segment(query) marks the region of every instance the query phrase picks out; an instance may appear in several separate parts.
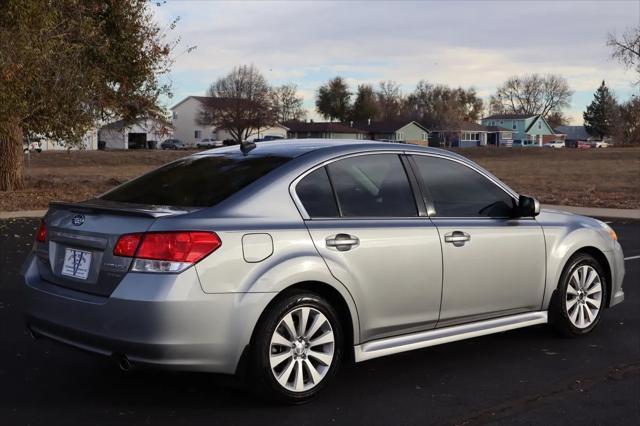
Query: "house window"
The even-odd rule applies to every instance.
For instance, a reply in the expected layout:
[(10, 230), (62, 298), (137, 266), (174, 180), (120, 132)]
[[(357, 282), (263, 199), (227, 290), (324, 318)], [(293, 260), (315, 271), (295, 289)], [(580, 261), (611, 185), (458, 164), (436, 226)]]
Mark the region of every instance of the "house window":
[(512, 125), (512, 129), (515, 130), (517, 129), (517, 125), (515, 121), (514, 121)]
[(172, 118), (175, 119), (179, 118), (178, 117), (177, 111), (176, 113), (175, 110), (172, 114)]
[(427, 141), (428, 139), (428, 137), (427, 133), (423, 132), (422, 135), (422, 141)]
[(539, 120), (538, 125), (538, 129), (540, 130), (542, 126), (541, 127), (541, 123)]
[(194, 138), (196, 139), (200, 139), (201, 137), (201, 132), (202, 134), (201, 130), (195, 130), (194, 133)]

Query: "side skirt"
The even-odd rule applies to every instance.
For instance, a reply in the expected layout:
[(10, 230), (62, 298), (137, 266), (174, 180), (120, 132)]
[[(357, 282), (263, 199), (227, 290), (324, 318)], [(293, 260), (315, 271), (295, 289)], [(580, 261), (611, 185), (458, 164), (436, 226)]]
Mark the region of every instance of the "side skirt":
[(548, 323), (548, 311), (538, 311), (529, 313), (513, 315), (499, 318), (427, 331), (382, 339), (369, 342), (355, 346), (355, 361), (360, 362), (380, 357), (408, 351), (476, 337), (540, 324)]

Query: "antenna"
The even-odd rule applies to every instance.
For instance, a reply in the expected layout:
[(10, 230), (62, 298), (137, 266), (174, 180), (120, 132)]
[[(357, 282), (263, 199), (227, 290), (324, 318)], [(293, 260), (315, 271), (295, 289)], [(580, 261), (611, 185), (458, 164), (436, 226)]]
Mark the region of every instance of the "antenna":
[(245, 157), (250, 151), (256, 148), (256, 142), (243, 141), (241, 142), (240, 143), (240, 150)]

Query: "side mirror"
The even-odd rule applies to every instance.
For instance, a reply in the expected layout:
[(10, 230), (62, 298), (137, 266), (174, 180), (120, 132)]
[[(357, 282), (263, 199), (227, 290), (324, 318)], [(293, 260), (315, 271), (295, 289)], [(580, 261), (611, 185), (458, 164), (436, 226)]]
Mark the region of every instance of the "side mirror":
[(520, 195), (516, 212), (518, 217), (534, 217), (540, 214), (540, 205), (538, 200), (532, 197)]

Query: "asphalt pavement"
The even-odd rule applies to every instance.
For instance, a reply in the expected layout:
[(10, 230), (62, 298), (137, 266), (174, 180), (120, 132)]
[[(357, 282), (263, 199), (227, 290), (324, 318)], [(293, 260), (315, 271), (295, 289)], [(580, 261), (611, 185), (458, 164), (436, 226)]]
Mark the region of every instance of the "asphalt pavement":
[(23, 299), (19, 269), (30, 248), (39, 219), (13, 219), (0, 221), (0, 425), (86, 425), (90, 424), (127, 425), (133, 424), (168, 425), (198, 424), (311, 425), (342, 424), (354, 425), (453, 424), (530, 424), (543, 425), (566, 424), (640, 424), (640, 222), (618, 220), (610, 224), (617, 232), (626, 256), (625, 302), (606, 311), (599, 327), (587, 337), (572, 339), (559, 337), (546, 326), (533, 327), (420, 350), (343, 367), (335, 381), (315, 401), (303, 406), (274, 406), (255, 398), (232, 379), (218, 375), (144, 370), (121, 372), (111, 361), (45, 340), (32, 340), (24, 330), (22, 316)]

